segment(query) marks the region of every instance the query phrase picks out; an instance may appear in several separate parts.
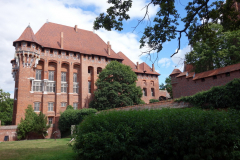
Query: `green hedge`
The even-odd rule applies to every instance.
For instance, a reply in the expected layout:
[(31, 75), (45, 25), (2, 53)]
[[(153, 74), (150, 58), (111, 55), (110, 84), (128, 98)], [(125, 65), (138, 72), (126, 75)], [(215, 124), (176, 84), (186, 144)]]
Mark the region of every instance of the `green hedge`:
[(240, 79), (234, 79), (225, 85), (221, 86), (216, 86), (211, 88), (210, 90), (206, 91), (199, 92), (194, 95), (190, 96), (182, 97), (178, 99), (174, 100), (178, 102), (182, 101), (187, 102), (188, 102), (196, 106), (198, 106), (202, 108), (229, 108), (240, 109), (240, 99), (239, 101), (240, 93)]
[(150, 98), (149, 103), (159, 102), (159, 100), (157, 99), (151, 99)]
[(95, 159), (114, 160), (112, 159), (125, 160), (129, 159), (134, 160), (154, 160), (158, 159), (167, 160), (188, 160), (211, 159), (217, 160), (234, 159), (240, 159), (240, 141), (239, 143), (240, 136), (239, 132), (240, 122), (240, 116), (239, 112), (234, 110), (229, 112), (217, 111), (205, 111), (194, 108), (187, 109), (166, 109), (158, 110), (126, 111), (108, 111), (86, 117), (82, 123), (78, 126), (76, 141), (73, 147), (74, 151), (78, 154), (79, 159), (90, 160)]
[(58, 125), (59, 123), (59, 129), (64, 136), (65, 131), (70, 133), (69, 131), (71, 130), (71, 125), (77, 125), (82, 121), (84, 116), (92, 114), (97, 112), (97, 110), (95, 109), (88, 108), (84, 109), (78, 110), (69, 109), (64, 111), (61, 115), (59, 119)]

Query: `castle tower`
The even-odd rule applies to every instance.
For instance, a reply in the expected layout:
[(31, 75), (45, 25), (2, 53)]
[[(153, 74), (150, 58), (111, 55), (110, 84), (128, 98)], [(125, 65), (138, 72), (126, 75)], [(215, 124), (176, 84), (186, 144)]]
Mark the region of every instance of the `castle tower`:
[[(30, 94), (32, 90), (30, 87), (32, 87), (31, 83), (33, 82), (35, 75), (34, 76), (34, 71), (38, 62), (40, 59), (40, 55), (41, 47), (38, 43), (30, 26), (28, 26), (17, 40), (13, 42), (13, 46), (15, 47), (15, 53), (14, 58), (15, 59), (11, 60), (12, 66), (12, 74), (15, 81), (14, 98), (13, 119), (13, 124), (17, 126), (16, 122), (20, 122), (21, 118), (25, 118), (25, 110), (29, 104), (33, 101), (32, 98), (31, 94)], [(41, 76), (41, 73), (39, 73), (39, 76)], [(41, 84), (39, 84), (39, 87), (41, 87)], [(20, 90), (21, 92), (18, 91)]]

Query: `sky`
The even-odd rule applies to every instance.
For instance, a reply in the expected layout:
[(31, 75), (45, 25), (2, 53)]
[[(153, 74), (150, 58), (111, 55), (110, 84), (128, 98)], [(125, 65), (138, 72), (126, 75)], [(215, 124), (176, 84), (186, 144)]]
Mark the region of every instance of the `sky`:
[[(12, 67), (10, 61), (14, 56), (15, 50), (12, 42), (18, 39), (27, 26), (30, 25), (35, 34), (41, 27), (47, 21), (73, 27), (76, 25), (82, 29), (93, 31), (93, 23), (95, 19), (100, 13), (105, 12), (109, 5), (106, 0), (0, 0), (0, 76), (0, 87), (5, 92), (9, 92), (13, 99), (14, 81), (11, 72)], [(140, 49), (140, 45), (139, 40), (140, 40), (148, 21), (145, 21), (138, 26), (136, 30), (133, 31), (133, 27), (135, 27), (138, 21), (144, 16), (145, 10), (143, 9), (149, 0), (133, 0), (133, 4), (129, 14), (131, 18), (129, 21), (124, 21), (123, 26), (124, 29), (120, 32), (115, 30), (109, 31), (102, 29), (95, 31), (105, 42), (110, 41), (112, 48), (116, 53), (121, 51), (135, 63), (138, 62), (146, 62), (149, 66), (153, 66), (149, 56), (142, 54), (142, 52), (146, 51), (146, 48)], [(156, 71), (160, 73), (159, 79), (159, 83), (165, 83), (165, 80), (174, 69), (175, 68), (183, 69), (183, 60), (186, 53), (190, 51), (188, 44), (187, 38), (183, 36), (179, 53), (171, 58), (170, 56), (174, 53), (177, 48), (177, 39), (163, 44), (163, 50), (159, 53), (151, 53), (151, 60), (158, 58), (154, 63)], [(187, 3), (186, 0), (177, 0), (176, 5), (181, 17), (185, 16), (184, 9)], [(159, 9), (158, 7), (150, 6), (149, 11), (149, 16), (151, 20), (153, 19)]]

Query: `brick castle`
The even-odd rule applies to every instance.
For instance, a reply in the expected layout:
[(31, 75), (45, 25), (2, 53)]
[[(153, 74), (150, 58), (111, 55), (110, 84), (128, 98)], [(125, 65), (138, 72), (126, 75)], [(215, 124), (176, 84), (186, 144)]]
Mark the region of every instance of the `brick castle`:
[(24, 118), (25, 110), (28, 105), (32, 105), (35, 112), (43, 112), (48, 118), (48, 122), (51, 124), (57, 124), (60, 113), (66, 110), (67, 105), (71, 105), (76, 109), (88, 108), (89, 103), (93, 97), (94, 90), (96, 90), (95, 82), (97, 79), (99, 74), (111, 60), (116, 60), (124, 64), (129, 65), (136, 74), (138, 78), (137, 85), (143, 89), (143, 99), (147, 104), (150, 99), (159, 99), (159, 86), (158, 77), (160, 74), (155, 71), (154, 66), (150, 67), (145, 63), (135, 64), (129, 59), (122, 52), (116, 53), (112, 50), (109, 41), (107, 44), (96, 34), (90, 31), (83, 30), (76, 27), (70, 27), (58, 24), (47, 22), (40, 29), (35, 35), (30, 26), (27, 27), (19, 38), (12, 43), (15, 48), (14, 59), (11, 61), (12, 65), (12, 72), (15, 82), (14, 99), (13, 120), (13, 124), (16, 125), (20, 123), (21, 118)]

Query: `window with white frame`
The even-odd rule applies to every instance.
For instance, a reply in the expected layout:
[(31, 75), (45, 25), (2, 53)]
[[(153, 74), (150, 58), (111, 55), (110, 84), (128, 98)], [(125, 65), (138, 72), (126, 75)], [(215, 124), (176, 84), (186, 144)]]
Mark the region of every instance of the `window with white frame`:
[(55, 82), (48, 82), (47, 85), (47, 92), (55, 92)]
[(67, 102), (66, 104), (66, 102), (61, 102), (61, 107), (66, 107)]
[(53, 111), (54, 105), (54, 103), (53, 102), (49, 102), (48, 105), (48, 111)]
[(61, 75), (61, 82), (66, 82), (66, 72), (62, 72)]
[(48, 124), (52, 124), (53, 122), (53, 117), (48, 117)]
[(48, 80), (50, 81), (54, 81), (54, 71), (49, 71)]
[(40, 102), (34, 102), (34, 111), (40, 111)]
[(78, 83), (74, 82), (73, 85), (73, 93), (78, 93)]
[(36, 80), (41, 80), (41, 74), (42, 70), (36, 70), (36, 78), (35, 76)]
[(77, 82), (77, 73), (74, 73), (73, 76), (73, 82)]
[(61, 83), (61, 92), (63, 93), (67, 93), (67, 88), (68, 84), (66, 83)]
[(73, 103), (73, 107), (75, 111), (78, 107), (78, 103)]
[(33, 91), (40, 92), (42, 91), (42, 81), (34, 81), (33, 84)]

